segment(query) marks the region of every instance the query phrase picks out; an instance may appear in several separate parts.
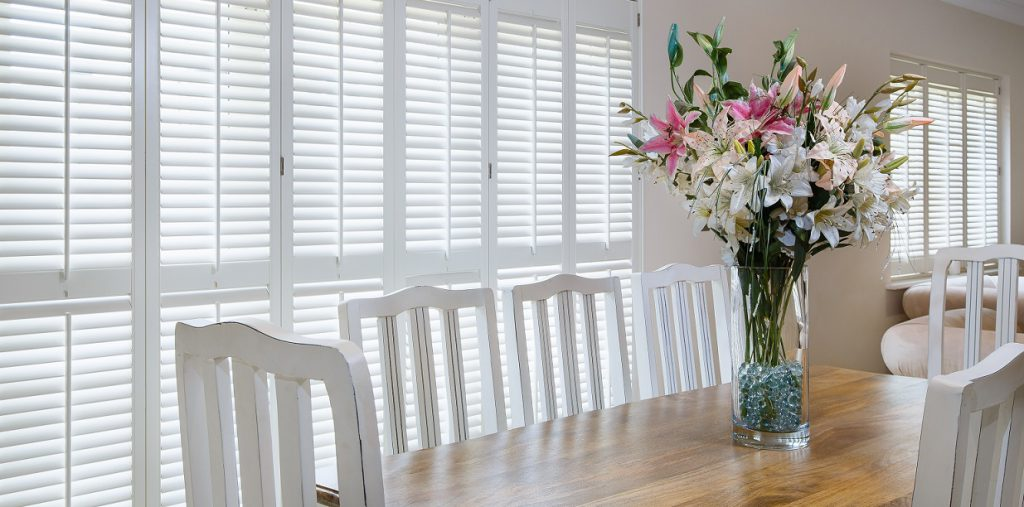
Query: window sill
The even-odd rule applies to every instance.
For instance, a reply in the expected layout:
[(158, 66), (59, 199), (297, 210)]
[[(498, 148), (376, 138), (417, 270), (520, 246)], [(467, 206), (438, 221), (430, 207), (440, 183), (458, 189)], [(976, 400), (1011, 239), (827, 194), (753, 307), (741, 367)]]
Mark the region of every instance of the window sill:
[(931, 279), (931, 275), (923, 272), (922, 274), (908, 275), (901, 276), (895, 279), (891, 278), (887, 279), (885, 285), (886, 289), (894, 291), (903, 290), (919, 283), (928, 281)]

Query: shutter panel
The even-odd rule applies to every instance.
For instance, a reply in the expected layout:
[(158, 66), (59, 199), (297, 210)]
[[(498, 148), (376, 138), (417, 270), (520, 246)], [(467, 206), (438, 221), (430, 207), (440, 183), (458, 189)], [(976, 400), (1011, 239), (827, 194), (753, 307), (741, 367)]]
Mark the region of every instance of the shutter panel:
[(127, 504), (132, 498), (132, 318), (129, 306), (132, 223), (132, 47), (133, 15), (131, 1), (55, 2), (41, 1), (5, 2), (0, 9), (0, 304), (0, 320), (0, 435), (0, 505), (63, 504), (74, 498), (76, 505)]
[[(893, 177), (902, 188), (917, 188), (918, 195), (905, 215), (897, 215), (891, 241), (895, 269), (900, 272), (925, 272), (930, 269), (925, 252), (925, 209), (924, 205), (925, 181), (925, 158), (924, 143), (925, 129), (919, 128), (890, 136), (890, 148), (896, 156), (906, 155), (910, 157), (906, 163), (893, 173)], [(923, 83), (906, 95), (916, 101), (900, 109), (896, 115), (926, 117), (924, 91), (927, 84)], [(923, 75), (924, 70), (920, 64), (892, 60), (893, 76), (911, 73)], [(895, 94), (891, 99), (896, 100)]]
[(958, 85), (943, 84), (958, 81), (958, 74), (938, 69), (928, 68), (929, 80), (926, 93), (928, 115), (936, 121), (929, 127), (927, 160), (928, 168), (927, 177), (928, 201), (926, 218), (928, 231), (927, 254), (932, 256), (937, 249), (964, 244), (964, 189), (963, 166), (964, 155), (963, 122), (963, 96)]
[[(338, 337), (338, 305), (344, 298), (380, 295), (383, 291), (384, 213), (384, 6), (381, 0), (352, 0), (330, 1), (296, 0), (293, 5), (291, 90), (293, 107), (292, 151), (293, 155), (293, 258), (294, 300), (285, 303), (292, 306), (292, 324), (297, 333), (328, 338)], [(329, 403), (322, 382), (311, 384), (314, 430), (314, 450), (318, 465), (326, 465), (334, 460), (334, 433)], [(380, 379), (376, 340), (363, 346), (373, 378)], [(379, 425), (383, 420), (379, 382), (375, 386)]]
[(966, 129), (967, 159), (965, 169), (966, 173), (967, 229), (967, 246), (982, 246), (999, 242), (999, 177), (998, 84), (995, 80), (965, 74)]
[(174, 322), (199, 318), (218, 320), (250, 316), (269, 320), (271, 179), (279, 164), (272, 160), (271, 113), (276, 84), (271, 83), (271, 3), (266, 0), (211, 1), (196, 0), (162, 0), (159, 10), (160, 218), (160, 300), (161, 358), (160, 365), (161, 449), (161, 503), (183, 504), (184, 496), (174, 363)]
[(520, 267), (539, 263), (560, 261), (563, 230), (562, 209), (563, 193), (562, 34), (557, 22), (501, 13), (497, 21), (496, 64), (496, 165), (497, 195), (496, 214), (498, 255), (496, 259), (500, 267)]
[(628, 258), (632, 224), (632, 176), (629, 169), (609, 157), (615, 141), (625, 138), (630, 129), (615, 115), (620, 103), (632, 101), (632, 58), (629, 34), (578, 26), (576, 32), (576, 86), (575, 91), (576, 166), (575, 170), (576, 234), (581, 256), (599, 246), (604, 249), (625, 245), (624, 252), (619, 254), (619, 258)]
[(897, 218), (891, 245), (893, 260), (890, 273), (896, 276), (929, 273), (932, 266), (931, 257), (937, 249), (954, 246), (979, 246), (998, 242), (1000, 227), (999, 206), (998, 79), (893, 57), (891, 63), (893, 75), (912, 73), (926, 75), (928, 79), (909, 94), (916, 102), (899, 110), (898, 115), (931, 117), (936, 121), (925, 129), (916, 129), (891, 136), (890, 145), (894, 153), (912, 158), (893, 175), (903, 187), (917, 187), (919, 192), (908, 214)]
[(405, 187), (404, 191), (405, 227), (405, 247), (412, 252), (430, 252), (450, 255), (460, 251), (478, 253), (482, 243), (482, 178), (483, 170), (482, 43), (480, 9), (426, 1), (412, 0), (407, 3), (405, 38)]

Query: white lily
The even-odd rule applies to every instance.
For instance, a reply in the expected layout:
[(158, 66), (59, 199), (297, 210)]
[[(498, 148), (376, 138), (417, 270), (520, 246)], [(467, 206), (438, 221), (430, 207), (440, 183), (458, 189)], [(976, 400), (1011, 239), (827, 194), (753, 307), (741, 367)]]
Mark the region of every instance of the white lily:
[(760, 172), (756, 157), (750, 157), (745, 163), (734, 165), (728, 172), (728, 184), (733, 193), (730, 207), (730, 211), (735, 212), (743, 208), (749, 203), (755, 209), (759, 207), (757, 203), (751, 203), (751, 198), (755, 196), (755, 190)]
[(857, 169), (857, 160), (851, 155), (856, 144), (848, 142), (845, 138), (845, 133), (841, 124), (822, 115), (817, 116), (821, 124), (820, 140), (807, 152), (807, 158), (819, 160), (824, 170), (819, 169), (819, 178), (815, 185), (826, 190), (831, 190), (836, 186), (840, 185), (853, 175)]
[(780, 201), (787, 211), (793, 206), (793, 197), (809, 197), (813, 194), (811, 187), (804, 174), (794, 171), (794, 156), (776, 156), (770, 157), (770, 166), (766, 186), (763, 205), (766, 208), (771, 206)]
[(837, 206), (836, 196), (831, 196), (824, 206), (805, 215), (797, 219), (798, 226), (810, 231), (810, 242), (815, 244), (823, 235), (833, 249), (838, 246), (840, 239), (839, 230), (849, 231), (853, 226), (852, 222), (846, 215), (852, 203)]
[(741, 159), (744, 155), (736, 151), (735, 146), (736, 142), (746, 141), (757, 128), (759, 124), (759, 120), (745, 120), (735, 121), (730, 126), (728, 111), (724, 108), (716, 117), (712, 124), (712, 133), (701, 131), (693, 131), (687, 134), (690, 141), (686, 144), (697, 153), (698, 157), (696, 164), (698, 168), (710, 167), (717, 178), (721, 178), (728, 167)]

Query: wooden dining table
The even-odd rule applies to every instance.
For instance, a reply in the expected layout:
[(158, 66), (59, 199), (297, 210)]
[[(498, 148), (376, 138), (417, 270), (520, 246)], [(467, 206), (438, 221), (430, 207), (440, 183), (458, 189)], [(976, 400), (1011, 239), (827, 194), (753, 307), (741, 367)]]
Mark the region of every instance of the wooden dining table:
[[(419, 504), (442, 505), (763, 505), (788, 504), (813, 505), (909, 505), (913, 489), (926, 386), (926, 380), (820, 366), (811, 368), (810, 446), (796, 451), (755, 450), (731, 442), (731, 388), (728, 384), (644, 400), (515, 429), (440, 447), (383, 457), (383, 473), (386, 502), (393, 505)], [(328, 505), (338, 505), (334, 473), (318, 475), (318, 500)]]

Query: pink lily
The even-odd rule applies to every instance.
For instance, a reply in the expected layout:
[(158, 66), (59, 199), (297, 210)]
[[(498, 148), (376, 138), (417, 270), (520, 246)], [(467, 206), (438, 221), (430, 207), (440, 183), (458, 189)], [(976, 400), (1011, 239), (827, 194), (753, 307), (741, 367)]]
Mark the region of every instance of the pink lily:
[(674, 177), (680, 158), (686, 156), (687, 131), (689, 126), (701, 113), (697, 111), (690, 112), (684, 116), (680, 115), (673, 102), (669, 98), (666, 108), (666, 121), (659, 120), (655, 115), (651, 115), (650, 124), (659, 132), (658, 136), (649, 140), (640, 149), (644, 151), (656, 153), (667, 154), (666, 165), (666, 171), (670, 179)]
[(790, 117), (780, 117), (779, 110), (772, 108), (777, 96), (778, 85), (774, 85), (769, 91), (765, 91), (752, 85), (749, 90), (748, 100), (732, 100), (724, 101), (723, 105), (728, 108), (730, 116), (736, 121), (749, 120), (758, 120), (761, 124), (753, 135), (758, 138), (763, 134), (788, 135), (792, 133), (795, 123), (794, 119)]

